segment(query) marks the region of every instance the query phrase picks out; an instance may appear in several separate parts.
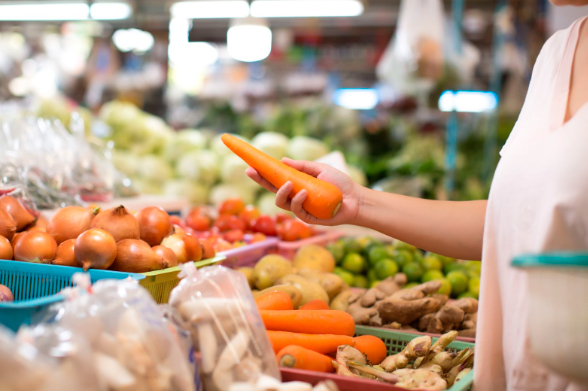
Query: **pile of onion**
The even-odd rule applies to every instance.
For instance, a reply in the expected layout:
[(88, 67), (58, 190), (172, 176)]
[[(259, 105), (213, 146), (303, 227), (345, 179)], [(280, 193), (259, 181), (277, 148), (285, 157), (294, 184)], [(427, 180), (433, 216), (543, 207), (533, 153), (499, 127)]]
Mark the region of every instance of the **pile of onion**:
[(164, 246), (160, 245), (152, 247), (152, 248), (155, 253), (162, 258), (167, 265), (167, 267), (174, 267), (178, 265), (178, 262), (176, 254), (170, 249)]
[(57, 248), (57, 244), (54, 238), (50, 235), (44, 232), (23, 232), (15, 242), (14, 247), (14, 259), (20, 261), (32, 262), (49, 263), (55, 258)]
[(16, 231), (20, 231), (28, 225), (33, 223), (36, 219), (18, 200), (13, 197), (8, 195), (3, 195), (5, 196), (0, 197), (0, 209), (10, 215), (14, 221), (16, 225)]
[(47, 232), (53, 236), (58, 244), (70, 239), (75, 239), (82, 233), (91, 228), (92, 221), (98, 212), (98, 209), (93, 210), (77, 206), (69, 206), (58, 210), (52, 217), (47, 226)]
[(0, 236), (0, 259), (3, 260), (12, 260), (13, 258), (13, 248), (10, 242), (6, 237), (2, 236)]
[(178, 263), (184, 263), (194, 261), (198, 261), (202, 259), (202, 248), (198, 239), (191, 235), (186, 233), (175, 233), (163, 239), (161, 245), (171, 249), (176, 255)]
[(130, 239), (125, 239), (117, 242), (117, 252), (115, 262), (111, 265), (111, 269), (117, 271), (133, 273), (141, 273), (158, 270), (168, 267), (168, 266), (162, 257), (155, 253), (153, 249), (144, 240)]
[(46, 218), (41, 215), (36, 219), (36, 221), (26, 226), (24, 230), (28, 232), (36, 232), (34, 231), (41, 232), (46, 232), (47, 230), (48, 220), (47, 222)]
[(108, 269), (116, 259), (117, 249), (116, 241), (110, 233), (102, 229), (89, 229), (80, 235), (76, 240), (74, 247), (74, 251), (78, 266), (80, 266), (86, 271), (89, 269)]
[(58, 246), (55, 259), (51, 263), (56, 265), (78, 267), (74, 249), (75, 247), (76, 239), (69, 239), (64, 241)]
[(140, 229), (140, 239), (146, 242), (151, 246), (158, 246), (162, 241), (170, 232), (172, 225), (170, 217), (166, 211), (159, 207), (147, 207), (138, 212), (135, 216), (138, 222)]
[(0, 235), (3, 236), (9, 240), (13, 240), (12, 239), (16, 231), (16, 224), (13, 218), (9, 214), (2, 210), (0, 210)]
[(139, 225), (136, 218), (122, 205), (115, 208), (104, 210), (97, 214), (93, 219), (91, 224), (91, 228), (96, 228), (104, 230), (111, 234), (115, 241), (117, 242), (124, 239), (140, 239), (140, 232)]

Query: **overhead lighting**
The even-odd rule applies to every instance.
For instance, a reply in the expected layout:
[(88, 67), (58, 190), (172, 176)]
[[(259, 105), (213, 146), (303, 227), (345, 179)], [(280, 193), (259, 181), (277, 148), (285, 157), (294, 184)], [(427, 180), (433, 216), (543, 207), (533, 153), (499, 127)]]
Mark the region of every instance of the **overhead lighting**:
[(89, 6), (84, 3), (52, 3), (48, 4), (38, 3), (29, 3), (27, 4), (4, 4), (0, 5), (0, 20), (5, 21), (48, 21), (57, 20), (61, 21), (70, 20), (84, 20), (88, 19), (89, 11)]
[(256, 17), (354, 17), (362, 14), (364, 9), (363, 4), (358, 0), (254, 0), (251, 5), (251, 16)]
[(249, 16), (249, 5), (247, 1), (243, 0), (221, 0), (217, 1), (194, 1), (178, 2), (173, 4), (170, 9), (172, 17), (179, 17), (189, 19), (224, 18), (243, 18)]
[(375, 89), (367, 88), (343, 88), (335, 91), (333, 97), (334, 102), (336, 105), (350, 109), (361, 110), (371, 110), (377, 106), (379, 99), (378, 93)]
[(97, 20), (120, 20), (129, 18), (131, 16), (132, 12), (131, 6), (129, 4), (120, 2), (107, 2), (103, 3), (93, 3), (90, 7), (90, 18)]
[(453, 112), (451, 111), (462, 112), (479, 113), (493, 110), (497, 107), (498, 99), (496, 95), (492, 92), (482, 91), (446, 91), (441, 94), (438, 103), (439, 109), (444, 112)]
[(112, 40), (117, 49), (123, 52), (128, 52), (132, 51), (137, 54), (142, 54), (152, 49), (154, 44), (154, 39), (151, 33), (137, 29), (119, 29), (112, 35)]
[(272, 45), (272, 32), (263, 20), (252, 18), (247, 18), (235, 22), (229, 29), (227, 33), (227, 47), (229, 55), (236, 60), (246, 62), (251, 62), (260, 61), (268, 57), (271, 51)]

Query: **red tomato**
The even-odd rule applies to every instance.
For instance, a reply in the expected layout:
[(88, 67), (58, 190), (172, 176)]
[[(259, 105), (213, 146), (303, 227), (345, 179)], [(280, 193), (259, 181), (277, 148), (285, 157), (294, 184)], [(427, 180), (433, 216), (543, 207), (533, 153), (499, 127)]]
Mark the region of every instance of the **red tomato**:
[(173, 225), (177, 225), (181, 227), (185, 226), (184, 225), (184, 222), (179, 216), (175, 215), (170, 215), (170, 221)]
[(276, 225), (270, 216), (263, 215), (253, 221), (251, 226), (251, 230), (257, 233), (261, 233), (268, 236), (276, 236), (277, 232), (276, 231)]
[(220, 215), (239, 215), (245, 208), (244, 202), (240, 199), (237, 198), (228, 199), (223, 201), (219, 207), (218, 211)]
[(214, 227), (216, 227), (221, 232), (232, 230), (238, 230), (245, 231), (246, 227), (245, 223), (241, 219), (236, 216), (232, 215), (220, 215), (214, 223)]
[(280, 213), (276, 215), (276, 222), (279, 224), (284, 222), (288, 220), (292, 220), (293, 219), (292, 215), (285, 213)]
[(230, 230), (223, 233), (223, 239), (231, 243), (244, 240), (243, 239), (244, 235), (243, 231), (239, 230)]
[(186, 217), (185, 221), (186, 225), (196, 231), (205, 231), (209, 229), (211, 225), (211, 219), (207, 216), (198, 212), (194, 213), (192, 212)]
[(247, 205), (243, 211), (239, 214), (239, 216), (245, 223), (247, 227), (247, 228), (251, 228), (251, 224), (253, 220), (257, 219), (260, 215), (259, 211), (256, 207), (251, 205)]
[(253, 243), (260, 242), (266, 240), (266, 236), (264, 234), (260, 233), (256, 233), (252, 235), (251, 243)]
[(300, 221), (292, 219), (287, 221), (282, 224), (280, 231), (280, 239), (286, 241), (294, 241), (304, 239), (312, 236), (313, 233), (312, 228)]

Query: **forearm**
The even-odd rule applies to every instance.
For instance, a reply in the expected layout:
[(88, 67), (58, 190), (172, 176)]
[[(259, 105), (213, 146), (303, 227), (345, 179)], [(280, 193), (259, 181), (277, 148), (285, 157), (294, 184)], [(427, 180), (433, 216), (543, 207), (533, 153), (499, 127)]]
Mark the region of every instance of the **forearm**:
[(481, 259), (486, 206), (487, 200), (460, 202), (426, 200), (366, 189), (362, 192), (357, 220), (355, 224), (374, 229), (395, 238), (432, 252), (461, 259), (476, 260)]

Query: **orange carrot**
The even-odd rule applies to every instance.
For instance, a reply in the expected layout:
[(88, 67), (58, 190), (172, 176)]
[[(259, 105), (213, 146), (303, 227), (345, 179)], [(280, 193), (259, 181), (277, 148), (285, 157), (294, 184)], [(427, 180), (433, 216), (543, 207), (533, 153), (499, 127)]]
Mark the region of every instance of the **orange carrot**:
[(342, 202), (342, 193), (335, 185), (318, 179), (312, 176), (297, 170), (266, 154), (253, 147), (247, 143), (229, 134), (222, 134), (221, 139), (226, 146), (260, 174), (264, 178), (277, 188), (283, 186), (287, 181), (291, 181), (293, 185), (293, 189), (289, 196), (292, 198), (303, 189), (307, 189), (307, 197), (303, 204), (304, 209), (314, 216), (321, 219), (328, 219), (333, 217), (338, 211)]
[(330, 308), (328, 304), (322, 300), (318, 299), (313, 299), (308, 302), (299, 308), (299, 310), (329, 310)]
[(321, 334), (332, 334), (353, 336), (355, 332), (355, 323), (351, 315), (343, 311), (332, 310), (328, 311), (301, 311), (297, 310), (287, 311), (261, 310), (260, 314), (267, 330), (286, 331), (298, 333)]
[(336, 352), (338, 346), (343, 345), (349, 345), (353, 346), (355, 343), (352, 337), (340, 335), (326, 334), (307, 334), (268, 330), (267, 332), (275, 353), (278, 353), (287, 346), (292, 345), (300, 346), (313, 351), (324, 354), (332, 353)]
[(281, 367), (309, 370), (321, 372), (334, 372), (335, 370), (332, 362), (332, 358), (330, 357), (302, 347), (294, 345), (290, 345), (282, 349), (277, 355), (278, 362)]
[(259, 310), (293, 310), (293, 304), (291, 299), (289, 295), (282, 291), (271, 291), (273, 292), (268, 292), (260, 296), (255, 299), (256, 304)]
[(376, 365), (381, 363), (387, 356), (387, 348), (384, 342), (379, 338), (375, 336), (369, 335), (358, 336), (352, 339), (355, 341), (355, 348), (361, 352), (366, 355), (371, 364)]

